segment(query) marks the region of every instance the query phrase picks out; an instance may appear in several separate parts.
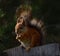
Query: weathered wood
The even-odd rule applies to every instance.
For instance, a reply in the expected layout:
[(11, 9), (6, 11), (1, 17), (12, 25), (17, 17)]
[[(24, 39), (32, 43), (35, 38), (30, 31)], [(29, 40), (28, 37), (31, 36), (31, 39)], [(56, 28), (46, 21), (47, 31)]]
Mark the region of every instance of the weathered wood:
[(33, 48), (28, 52), (24, 51), (26, 50), (20, 47), (20, 46), (10, 49), (3, 51), (6, 52), (7, 52), (8, 56), (60, 56), (59, 44), (53, 43), (55, 44), (50, 44), (46, 45)]

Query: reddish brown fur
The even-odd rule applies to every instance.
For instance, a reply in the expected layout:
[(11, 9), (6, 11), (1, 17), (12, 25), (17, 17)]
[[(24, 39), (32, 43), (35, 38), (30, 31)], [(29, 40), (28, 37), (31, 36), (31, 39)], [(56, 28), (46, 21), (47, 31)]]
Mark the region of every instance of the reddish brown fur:
[[(35, 28), (27, 27), (25, 32), (20, 33), (21, 37), (18, 37), (17, 40), (19, 40), (19, 39), (26, 45), (27, 43), (26, 50), (27, 51), (28, 51), (33, 47), (40, 46), (41, 44), (41, 35), (40, 34)], [(23, 47), (24, 47), (24, 46), (23, 45)]]
[(40, 43), (40, 39), (41, 35), (40, 34), (35, 28), (27, 27), (27, 30), (26, 31), (21, 33), (21, 37), (17, 38), (24, 42), (24, 40), (26, 40), (30, 42), (29, 45), (30, 43), (30, 47), (38, 46), (42, 43)]

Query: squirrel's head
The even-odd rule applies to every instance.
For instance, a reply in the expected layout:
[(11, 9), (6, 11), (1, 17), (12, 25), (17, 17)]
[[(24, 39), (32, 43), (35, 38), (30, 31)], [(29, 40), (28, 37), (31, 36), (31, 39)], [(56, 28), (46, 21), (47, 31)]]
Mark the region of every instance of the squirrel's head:
[(31, 18), (32, 14), (32, 10), (31, 6), (23, 5), (22, 5), (17, 8), (16, 13), (17, 18), (20, 18), (21, 20), (21, 18), (25, 20), (29, 18)]

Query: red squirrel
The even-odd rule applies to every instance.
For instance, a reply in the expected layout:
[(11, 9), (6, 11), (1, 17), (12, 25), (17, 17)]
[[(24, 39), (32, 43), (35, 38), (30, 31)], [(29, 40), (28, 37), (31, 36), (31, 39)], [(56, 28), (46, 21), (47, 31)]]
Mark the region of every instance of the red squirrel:
[(42, 42), (43, 35), (45, 34), (44, 29), (45, 31), (44, 27), (45, 29), (44, 22), (41, 20), (40, 20), (33, 18), (31, 12), (31, 8), (30, 7), (26, 8), (25, 9), (23, 5), (22, 7), (19, 7), (16, 12), (18, 20), (17, 18), (17, 22), (15, 26), (15, 32), (17, 36), (16, 35), (16, 39), (21, 43), (21, 47), (22, 45), (26, 50), (27, 51), (31, 49), (33, 47), (40, 46)]

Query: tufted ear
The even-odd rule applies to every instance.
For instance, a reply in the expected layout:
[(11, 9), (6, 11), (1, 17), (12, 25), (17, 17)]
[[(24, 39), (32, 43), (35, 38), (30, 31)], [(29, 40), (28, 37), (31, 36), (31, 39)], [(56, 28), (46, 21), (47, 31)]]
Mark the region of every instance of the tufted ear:
[(20, 5), (19, 8), (21, 9), (30, 10), (31, 12), (32, 8), (30, 5)]
[(21, 12), (26, 11), (32, 12), (30, 11), (32, 11), (32, 7), (29, 5), (20, 5), (16, 10), (16, 18), (18, 18), (19, 17)]

